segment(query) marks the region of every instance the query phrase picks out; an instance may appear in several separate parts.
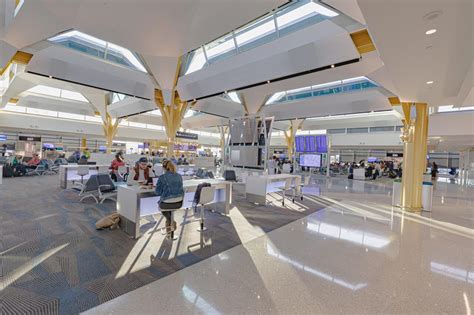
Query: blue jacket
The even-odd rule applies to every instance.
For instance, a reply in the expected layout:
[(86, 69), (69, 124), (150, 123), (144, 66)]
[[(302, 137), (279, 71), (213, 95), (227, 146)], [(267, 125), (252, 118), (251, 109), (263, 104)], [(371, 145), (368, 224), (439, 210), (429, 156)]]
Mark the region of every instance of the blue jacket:
[(177, 173), (165, 172), (163, 175), (159, 176), (156, 186), (155, 192), (157, 196), (160, 196), (162, 201), (166, 201), (168, 199), (184, 196), (183, 182), (181, 175)]

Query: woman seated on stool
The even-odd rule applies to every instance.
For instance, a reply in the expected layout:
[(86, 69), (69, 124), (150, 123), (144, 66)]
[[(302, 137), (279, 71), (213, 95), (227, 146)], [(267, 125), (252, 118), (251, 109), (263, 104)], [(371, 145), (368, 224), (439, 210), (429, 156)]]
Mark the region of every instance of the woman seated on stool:
[(130, 173), (127, 180), (127, 184), (130, 185), (135, 185), (146, 184), (151, 176), (150, 172), (150, 168), (148, 166), (148, 161), (146, 157), (141, 157), (138, 161), (135, 167), (130, 170)]
[[(160, 196), (160, 203), (169, 200), (175, 199), (179, 197), (183, 197), (184, 195), (183, 181), (181, 175), (176, 172), (176, 168), (174, 163), (166, 159), (163, 163), (164, 174), (159, 177), (157, 182), (155, 191), (157, 196)], [(162, 211), (163, 216), (165, 216), (166, 220), (166, 226), (167, 232), (170, 232), (176, 230), (176, 221), (171, 222), (171, 211)]]

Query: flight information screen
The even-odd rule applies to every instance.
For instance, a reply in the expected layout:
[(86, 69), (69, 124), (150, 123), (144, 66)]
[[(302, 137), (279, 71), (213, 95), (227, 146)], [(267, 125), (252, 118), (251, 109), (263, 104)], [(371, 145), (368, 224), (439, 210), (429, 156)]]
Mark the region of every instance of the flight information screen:
[(302, 154), (304, 155), (300, 155), (300, 166), (309, 167), (321, 167), (321, 155), (317, 154)]

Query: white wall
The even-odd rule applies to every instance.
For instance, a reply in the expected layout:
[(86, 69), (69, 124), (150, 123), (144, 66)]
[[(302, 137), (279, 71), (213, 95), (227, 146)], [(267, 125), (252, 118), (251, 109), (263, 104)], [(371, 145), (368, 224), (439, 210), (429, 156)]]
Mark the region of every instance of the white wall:
[[(37, 131), (45, 131), (54, 132), (58, 134), (64, 133), (81, 134), (103, 137), (102, 124), (63, 119), (53, 118), (6, 112), (2, 111), (0, 114), (0, 129), (3, 127), (19, 129), (18, 128), (27, 130), (32, 132)], [(117, 133), (116, 140), (127, 140), (141, 142), (149, 140), (165, 140), (166, 136), (164, 131), (154, 130), (149, 129), (120, 126)], [(219, 138), (215, 137), (199, 136), (199, 144), (208, 145), (219, 145)]]
[(474, 111), (467, 111), (463, 112), (459, 112), (439, 113), (431, 115), (429, 119), (429, 136), (458, 136), (463, 135), (474, 136)]

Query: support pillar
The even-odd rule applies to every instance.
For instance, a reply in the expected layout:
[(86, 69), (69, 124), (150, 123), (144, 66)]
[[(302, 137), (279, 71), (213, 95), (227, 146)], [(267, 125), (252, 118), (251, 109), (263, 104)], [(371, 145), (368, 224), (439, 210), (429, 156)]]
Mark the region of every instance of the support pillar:
[(111, 153), (112, 148), (113, 140), (117, 132), (120, 120), (118, 119), (113, 119), (107, 112), (106, 115), (105, 120), (103, 120), (103, 128), (106, 141), (106, 151), (107, 153)]
[(157, 89), (155, 92), (155, 101), (162, 115), (163, 125), (164, 125), (167, 137), (167, 157), (170, 158), (173, 156), (174, 150), (174, 146), (176, 142), (176, 133), (179, 129), (181, 127), (181, 123), (187, 110), (191, 108), (195, 103), (195, 102), (190, 103), (185, 101), (181, 101), (178, 94), (176, 90), (174, 90), (172, 95), (171, 104), (165, 104), (162, 91)]
[(401, 138), (404, 143), (404, 153), (402, 169), (403, 171), (402, 178), (401, 201), (401, 207), (411, 212), (417, 212), (422, 210), (422, 192), (423, 174), (426, 170), (427, 150), (428, 126), (428, 107), (426, 103), (401, 103), (404, 117), (404, 125)]
[(300, 119), (290, 120), (290, 126), (288, 130), (284, 132), (285, 139), (286, 141), (288, 154), (288, 158), (292, 160), (293, 162), (293, 169), (295, 170), (294, 156), (295, 138), (296, 133), (298, 129), (300, 129), (302, 124), (304, 120)]
[(87, 141), (86, 137), (83, 137), (81, 140), (81, 151), (83, 151), (87, 146)]

